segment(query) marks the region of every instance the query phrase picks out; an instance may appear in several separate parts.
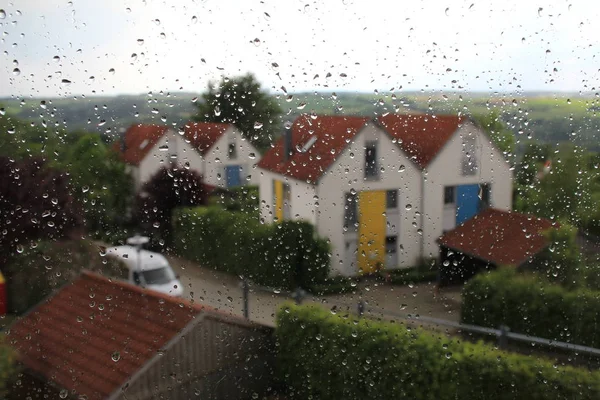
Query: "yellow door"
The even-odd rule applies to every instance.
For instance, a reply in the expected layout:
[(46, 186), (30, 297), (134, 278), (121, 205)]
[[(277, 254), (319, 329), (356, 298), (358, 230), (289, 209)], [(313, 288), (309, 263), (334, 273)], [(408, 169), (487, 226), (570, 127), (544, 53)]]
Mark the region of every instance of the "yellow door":
[(359, 193), (359, 236), (358, 263), (361, 273), (366, 274), (373, 273), (385, 265), (385, 254), (386, 220), (385, 212), (386, 202), (386, 191), (365, 191)]
[(283, 219), (283, 201), (284, 203), (283, 194), (283, 181), (273, 180), (274, 191), (274, 195), (275, 217), (280, 223)]

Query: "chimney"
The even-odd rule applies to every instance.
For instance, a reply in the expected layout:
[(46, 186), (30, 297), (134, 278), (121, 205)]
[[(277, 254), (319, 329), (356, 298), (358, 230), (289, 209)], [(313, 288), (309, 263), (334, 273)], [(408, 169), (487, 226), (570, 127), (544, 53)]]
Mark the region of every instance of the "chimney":
[(293, 154), (293, 148), (292, 129), (293, 123), (290, 121), (286, 121), (284, 124), (284, 134), (283, 132), (284, 139), (283, 137), (284, 143), (284, 161), (287, 161)]
[(121, 152), (123, 152), (123, 153), (127, 150), (126, 141), (126, 129), (122, 127), (119, 130), (119, 137), (121, 148)]

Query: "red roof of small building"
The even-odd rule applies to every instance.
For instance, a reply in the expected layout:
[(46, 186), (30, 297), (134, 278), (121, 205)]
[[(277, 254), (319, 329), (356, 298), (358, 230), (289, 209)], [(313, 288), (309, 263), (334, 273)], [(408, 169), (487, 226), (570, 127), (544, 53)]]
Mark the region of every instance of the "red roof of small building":
[[(303, 114), (294, 121), (291, 128), (293, 152), (292, 156), (286, 160), (284, 156), (284, 136), (280, 138), (271, 149), (264, 154), (257, 166), (277, 173), (308, 182), (315, 183), (354, 137), (359, 130), (369, 121), (369, 117), (343, 116), (319, 116), (315, 118)], [(301, 151), (303, 147), (314, 135), (317, 141), (306, 151)]]
[(67, 390), (74, 390), (80, 395), (85, 395), (90, 399), (104, 399), (119, 388), (200, 313), (202, 307), (183, 300), (140, 288), (121, 281), (113, 281), (85, 271), (81, 276), (11, 326), (9, 337), (10, 343), (18, 352), (19, 358), (26, 368)]
[(117, 141), (113, 146), (114, 149), (120, 153), (123, 160), (125, 162), (132, 165), (138, 165), (145, 157), (163, 135), (168, 130), (168, 126), (154, 125), (137, 124), (129, 127), (125, 133), (123, 140), (125, 141), (125, 146), (123, 150), (122, 145), (122, 141)]
[(549, 220), (519, 213), (488, 208), (454, 229), (441, 236), (438, 241), (440, 245), (462, 253), (496, 265), (509, 265), (518, 266), (547, 247), (549, 243), (543, 235), (543, 231), (556, 226)]
[(184, 137), (194, 148), (202, 154), (205, 154), (221, 137), (230, 126), (232, 125), (223, 123), (193, 122), (185, 124), (184, 131)]
[[(366, 123), (372, 120), (368, 117), (346, 116), (327, 116), (321, 115), (314, 118), (307, 115), (302, 115), (295, 120), (292, 126), (292, 137), (293, 155), (286, 160), (284, 156), (284, 137), (280, 138), (272, 148), (264, 154), (262, 160), (258, 163), (259, 167), (290, 177), (314, 183), (320, 178)], [(421, 168), (426, 167), (441, 149), (466, 118), (448, 115), (409, 115), (389, 114), (374, 120), (380, 127), (396, 140), (401, 149)], [(316, 141), (306, 152), (300, 151), (312, 136), (316, 136)]]
[(452, 115), (435, 115), (419, 114), (415, 115), (388, 114), (377, 119), (382, 128), (388, 132), (392, 137), (396, 139), (398, 144), (420, 168), (425, 168), (431, 162), (466, 118)]

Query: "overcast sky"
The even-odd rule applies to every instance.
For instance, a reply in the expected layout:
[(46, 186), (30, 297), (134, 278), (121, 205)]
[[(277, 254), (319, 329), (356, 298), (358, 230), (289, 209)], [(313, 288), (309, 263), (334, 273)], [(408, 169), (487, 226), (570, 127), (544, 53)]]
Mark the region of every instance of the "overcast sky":
[(370, 0), (202, 1), (44, 0), (0, 1), (2, 32), (0, 67), (4, 77), (0, 89), (0, 96), (33, 96), (40, 97), (153, 92), (181, 90), (199, 92), (204, 90), (209, 80), (249, 72), (254, 72), (266, 88), (281, 93), (282, 85), (290, 92), (313, 90), (322, 91), (427, 90), (504, 91), (596, 91), (600, 76), (600, 37), (597, 26), (600, 15), (600, 1), (528, 1), (380, 1)]

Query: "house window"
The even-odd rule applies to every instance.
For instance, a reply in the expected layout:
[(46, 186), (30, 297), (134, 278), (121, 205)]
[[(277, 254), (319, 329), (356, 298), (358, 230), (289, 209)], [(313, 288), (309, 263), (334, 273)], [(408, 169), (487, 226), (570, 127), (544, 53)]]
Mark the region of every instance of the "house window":
[(474, 175), (478, 167), (478, 161), (475, 154), (476, 146), (476, 137), (473, 135), (468, 135), (463, 137), (463, 143), (462, 166), (462, 175), (467, 176)]
[(487, 183), (485, 183), (481, 185), (480, 209), (482, 210), (491, 206), (491, 184)]
[(229, 143), (228, 148), (228, 158), (233, 160), (237, 158), (237, 149), (235, 143)]
[(398, 191), (396, 190), (388, 190), (386, 193), (386, 208), (389, 209), (396, 209), (398, 206), (397, 201), (397, 197)]
[(453, 204), (456, 202), (455, 197), (455, 187), (453, 186), (446, 186), (444, 189), (444, 205)]
[(365, 150), (365, 178), (375, 178), (378, 176), (377, 157), (377, 142), (367, 142)]
[(386, 254), (395, 254), (397, 251), (397, 236), (387, 236), (386, 239)]
[(345, 227), (351, 230), (354, 230), (358, 221), (357, 196), (356, 194), (346, 193), (345, 197), (344, 216), (344, 227)]

